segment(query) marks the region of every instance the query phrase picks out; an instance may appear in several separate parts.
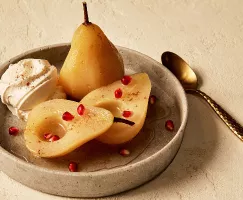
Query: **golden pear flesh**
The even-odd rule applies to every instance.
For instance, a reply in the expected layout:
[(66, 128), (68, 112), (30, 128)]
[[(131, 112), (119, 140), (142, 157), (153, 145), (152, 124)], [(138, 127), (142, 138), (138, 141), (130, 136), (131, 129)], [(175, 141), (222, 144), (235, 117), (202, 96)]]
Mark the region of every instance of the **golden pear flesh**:
[[(117, 81), (109, 85), (95, 90), (90, 93), (84, 97), (81, 101), (81, 103), (91, 106), (95, 106), (99, 107), (104, 108), (112, 112), (115, 117), (124, 118), (124, 111), (130, 111), (131, 115), (128, 119), (136, 123), (134, 126), (129, 126), (123, 123), (114, 123), (109, 130), (97, 138), (101, 142), (109, 144), (119, 144), (127, 142), (134, 138), (139, 132), (143, 126), (146, 117), (148, 104), (148, 100), (150, 95), (151, 87), (151, 83), (149, 78), (146, 73), (139, 73), (131, 76), (130, 75), (131, 81), (128, 85), (123, 85), (121, 81)], [(120, 98), (116, 98), (115, 91), (119, 89), (122, 93)]]
[[(46, 101), (36, 106), (31, 112), (28, 119), (26, 128), (24, 134), (25, 139), (27, 148), (34, 154), (40, 157), (57, 157), (65, 155), (74, 150), (85, 143), (99, 136), (105, 132), (111, 127), (113, 123), (114, 117), (110, 111), (100, 108), (88, 106), (84, 105), (85, 109), (83, 115), (78, 115), (77, 108), (80, 104), (76, 102), (67, 100), (59, 99), (54, 100)], [(57, 135), (60, 139), (53, 142), (47, 141), (43, 136), (48, 133), (52, 133), (53, 135)], [(63, 113), (68, 112), (72, 114), (74, 118), (70, 121), (63, 120)]]

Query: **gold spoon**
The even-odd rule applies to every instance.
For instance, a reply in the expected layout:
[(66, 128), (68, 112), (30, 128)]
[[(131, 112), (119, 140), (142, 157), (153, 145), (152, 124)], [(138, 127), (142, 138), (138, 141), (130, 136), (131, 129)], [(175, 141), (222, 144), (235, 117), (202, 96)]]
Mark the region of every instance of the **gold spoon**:
[(198, 82), (197, 77), (193, 70), (190, 67), (182, 58), (175, 54), (171, 52), (164, 52), (161, 57), (162, 62), (164, 66), (168, 68), (179, 80), (187, 93), (192, 94), (196, 94), (201, 97), (205, 100), (228, 127), (242, 142), (243, 140), (243, 127), (229, 114), (211, 98), (208, 95), (201, 91), (197, 89), (198, 85)]

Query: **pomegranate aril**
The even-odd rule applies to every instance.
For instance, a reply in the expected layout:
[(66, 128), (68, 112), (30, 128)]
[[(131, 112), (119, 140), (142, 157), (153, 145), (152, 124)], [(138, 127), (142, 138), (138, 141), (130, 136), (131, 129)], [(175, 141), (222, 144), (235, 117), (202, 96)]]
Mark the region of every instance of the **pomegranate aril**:
[(85, 108), (83, 104), (81, 104), (77, 107), (77, 111), (79, 115), (83, 115), (85, 110)]
[(122, 96), (122, 91), (119, 87), (116, 91), (115, 89), (114, 95), (115, 93), (115, 98), (121, 98)]
[(44, 136), (44, 139), (48, 140), (54, 135), (50, 133), (45, 133), (47, 134), (44, 134), (43, 138)]
[(121, 149), (119, 152), (120, 155), (125, 156), (129, 156), (130, 155), (130, 151), (126, 149)]
[(123, 117), (127, 118), (131, 117), (132, 113), (131, 111), (123, 111)]
[(19, 129), (16, 127), (13, 126), (9, 128), (9, 134), (15, 136), (19, 133)]
[(59, 140), (61, 138), (57, 135), (53, 135), (49, 140), (51, 142), (53, 142)]
[(173, 131), (174, 129), (174, 124), (172, 120), (167, 120), (165, 124), (165, 128), (169, 131)]
[(62, 119), (66, 121), (70, 121), (73, 120), (74, 116), (70, 113), (68, 112), (64, 112), (66, 113), (63, 113)]
[(132, 80), (131, 76), (124, 76), (121, 80), (122, 84), (124, 85), (128, 85), (131, 81)]
[(156, 96), (152, 95), (149, 97), (149, 100), (150, 104), (153, 104), (151, 105), (155, 104), (157, 99)]
[(78, 168), (78, 164), (74, 162), (70, 162), (69, 164), (69, 168), (68, 166), (70, 172), (77, 172)]

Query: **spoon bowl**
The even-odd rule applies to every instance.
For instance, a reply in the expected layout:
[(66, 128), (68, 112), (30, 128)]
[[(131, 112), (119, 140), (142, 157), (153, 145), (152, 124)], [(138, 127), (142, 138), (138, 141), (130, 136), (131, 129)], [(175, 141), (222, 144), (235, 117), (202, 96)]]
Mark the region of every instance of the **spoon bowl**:
[(198, 80), (196, 75), (194, 72), (186, 62), (180, 57), (174, 53), (170, 52), (164, 52), (161, 57), (163, 65), (167, 67), (178, 79), (181, 83), (185, 90), (186, 89), (197, 89), (198, 85)]

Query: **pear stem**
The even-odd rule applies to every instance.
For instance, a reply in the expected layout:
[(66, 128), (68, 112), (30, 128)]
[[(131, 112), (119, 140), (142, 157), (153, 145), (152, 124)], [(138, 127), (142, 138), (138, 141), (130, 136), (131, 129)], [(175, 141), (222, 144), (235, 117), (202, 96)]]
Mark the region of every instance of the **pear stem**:
[(114, 123), (123, 123), (128, 125), (133, 126), (135, 123), (129, 120), (124, 119), (122, 118), (114, 117)]
[(90, 23), (89, 20), (87, 7), (87, 3), (85, 2), (83, 2), (83, 6), (84, 16), (84, 24), (89, 24)]

